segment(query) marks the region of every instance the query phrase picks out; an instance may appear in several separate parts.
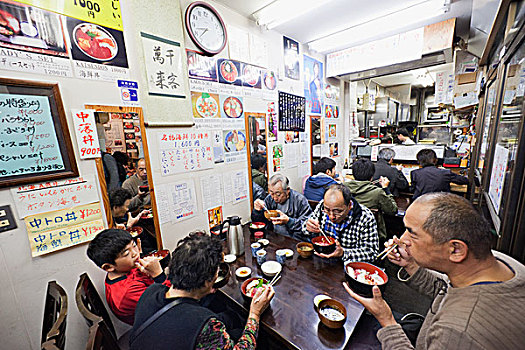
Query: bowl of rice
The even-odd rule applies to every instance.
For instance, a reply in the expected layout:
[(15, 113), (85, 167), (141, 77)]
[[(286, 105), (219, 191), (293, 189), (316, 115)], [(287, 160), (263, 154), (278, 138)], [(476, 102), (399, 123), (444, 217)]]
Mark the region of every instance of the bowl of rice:
[(385, 272), (376, 266), (365, 262), (347, 262), (344, 267), (346, 280), (350, 288), (356, 293), (362, 296), (371, 298), (373, 296), (372, 289), (374, 285), (378, 286), (383, 293), (385, 286), (388, 281), (388, 277)]

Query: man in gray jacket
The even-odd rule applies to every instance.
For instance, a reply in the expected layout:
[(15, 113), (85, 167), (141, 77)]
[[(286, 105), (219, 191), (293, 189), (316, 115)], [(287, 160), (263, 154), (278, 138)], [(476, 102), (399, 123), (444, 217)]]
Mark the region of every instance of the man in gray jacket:
[[(289, 182), (288, 178), (280, 174), (275, 174), (268, 180), (268, 190), (269, 194), (264, 201), (260, 199), (256, 199), (254, 203), (254, 209), (251, 216), (253, 222), (268, 222), (273, 225), (273, 229), (276, 233), (293, 237), (297, 239), (304, 239), (302, 236), (302, 225), (308, 218), (312, 212), (312, 210), (306, 198), (301, 194), (289, 188)], [(270, 222), (264, 216), (265, 208), (269, 210), (275, 210), (279, 213), (279, 217), (272, 217)]]
[[(395, 238), (385, 245), (399, 244), (397, 248), (388, 255), (389, 260), (401, 267), (397, 277), (422, 293), (434, 299), (417, 338), (415, 349), (482, 350), (522, 349), (525, 330), (525, 318), (522, 309), (525, 299), (525, 266), (504, 254), (491, 251), (493, 236), (488, 223), (467, 200), (454, 194), (444, 192), (427, 194), (420, 197), (408, 208), (404, 219), (406, 231), (400, 239)], [(348, 285), (344, 284), (349, 294), (362, 304), (376, 317), (382, 327), (376, 334), (384, 349), (413, 349), (412, 345), (400, 326), (393, 317), (390, 307), (383, 299), (377, 286), (373, 286), (373, 298), (364, 298), (351, 291)]]

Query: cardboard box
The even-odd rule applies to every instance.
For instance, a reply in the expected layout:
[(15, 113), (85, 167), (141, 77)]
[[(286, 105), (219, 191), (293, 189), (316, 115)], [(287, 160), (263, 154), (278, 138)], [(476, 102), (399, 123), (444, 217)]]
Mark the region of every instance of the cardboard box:
[(457, 85), (469, 84), (474, 83), (476, 82), (477, 74), (477, 72), (473, 72), (471, 73), (467, 73), (461, 74), (456, 76), (456, 79)]

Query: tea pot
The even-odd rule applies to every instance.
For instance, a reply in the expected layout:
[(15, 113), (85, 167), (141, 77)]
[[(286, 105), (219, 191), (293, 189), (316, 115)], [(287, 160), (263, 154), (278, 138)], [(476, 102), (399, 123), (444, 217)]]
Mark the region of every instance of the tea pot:
[(235, 254), (236, 256), (240, 256), (244, 254), (244, 239), (243, 230), (241, 224), (241, 218), (237, 216), (232, 216), (225, 219), (224, 225), (228, 224), (228, 229), (226, 234), (227, 238), (227, 244), (230, 254)]

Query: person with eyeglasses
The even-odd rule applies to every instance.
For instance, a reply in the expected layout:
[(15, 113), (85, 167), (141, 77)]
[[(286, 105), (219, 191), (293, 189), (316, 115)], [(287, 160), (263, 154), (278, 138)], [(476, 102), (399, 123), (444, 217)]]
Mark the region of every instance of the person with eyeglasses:
[[(268, 195), (264, 200), (258, 199), (254, 200), (254, 209), (251, 216), (252, 222), (263, 222), (270, 223), (273, 227), (274, 232), (301, 240), (305, 240), (302, 234), (302, 226), (312, 212), (311, 208), (306, 198), (301, 194), (290, 188), (288, 178), (281, 174), (277, 173), (272, 176), (268, 182)], [(264, 215), (265, 209), (270, 210), (276, 210), (280, 215), (267, 220)]]
[(362, 297), (354, 293), (345, 282), (344, 287), (350, 295), (364, 306), (377, 320), (382, 328), (376, 333), (383, 349), (472, 350), (524, 349), (525, 319), (522, 309), (525, 301), (525, 266), (509, 256), (490, 249), (496, 238), (485, 218), (466, 199), (451, 193), (439, 192), (419, 196), (407, 210), (404, 219), (406, 230), (400, 239), (393, 238), (384, 246), (391, 247), (397, 245), (388, 255), (389, 260), (400, 267), (397, 277), (422, 294), (434, 299), (421, 327), (414, 346), (394, 317), (390, 308), (383, 298), (378, 287), (374, 285), (372, 298)]
[(378, 249), (379, 241), (377, 229), (377, 224), (373, 214), (370, 210), (356, 201), (352, 196), (349, 188), (342, 184), (332, 184), (325, 193), (323, 200), (319, 203), (309, 218), (303, 225), (303, 234), (308, 237), (312, 238), (315, 236), (320, 235), (322, 231), (336, 240), (336, 248), (334, 252), (330, 254), (317, 254), (324, 258), (342, 258), (343, 261), (355, 261), (372, 262), (378, 253)]

